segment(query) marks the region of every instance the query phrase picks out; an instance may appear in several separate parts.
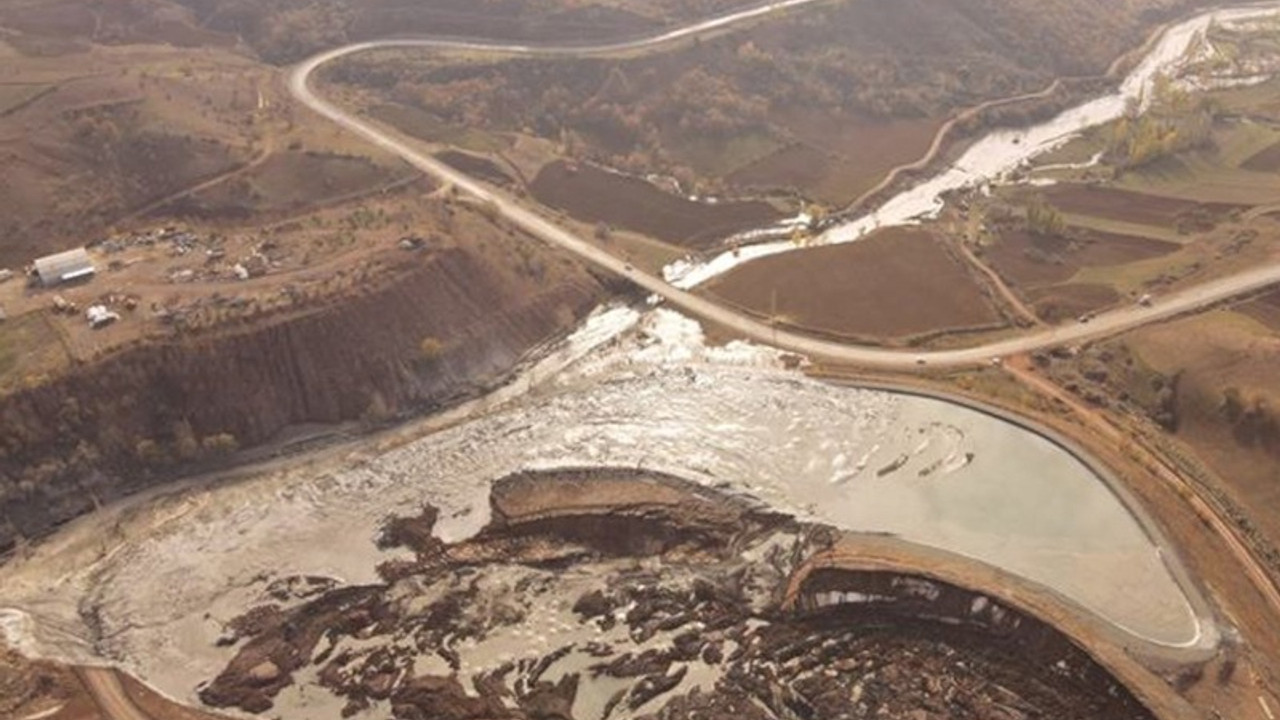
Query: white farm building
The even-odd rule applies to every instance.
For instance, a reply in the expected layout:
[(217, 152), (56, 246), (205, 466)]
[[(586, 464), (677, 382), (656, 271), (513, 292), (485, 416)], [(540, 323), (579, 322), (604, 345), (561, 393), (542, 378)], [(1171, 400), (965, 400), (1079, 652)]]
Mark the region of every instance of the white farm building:
[(35, 270), (41, 284), (46, 287), (50, 287), (92, 277), (95, 272), (95, 268), (86, 250), (80, 248), (40, 258), (35, 261)]

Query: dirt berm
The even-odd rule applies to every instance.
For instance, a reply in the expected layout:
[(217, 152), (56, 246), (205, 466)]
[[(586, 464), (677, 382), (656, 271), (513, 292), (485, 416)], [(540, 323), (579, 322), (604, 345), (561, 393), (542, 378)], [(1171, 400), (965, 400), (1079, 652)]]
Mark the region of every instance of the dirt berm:
[(147, 343), (72, 369), (66, 374), (0, 398), (0, 554), (12, 549), (18, 539), (36, 537), (100, 504), (218, 460), (232, 450), (268, 443), (292, 425), (363, 420), (375, 424), (409, 413), (420, 412), (473, 393), (503, 378), (529, 349), (570, 329), (607, 294), (602, 282), (568, 259), (548, 255), (544, 273), (532, 274), (501, 260), (506, 252), (453, 248), (409, 260), (375, 287), (360, 287), (300, 313), (229, 330)]

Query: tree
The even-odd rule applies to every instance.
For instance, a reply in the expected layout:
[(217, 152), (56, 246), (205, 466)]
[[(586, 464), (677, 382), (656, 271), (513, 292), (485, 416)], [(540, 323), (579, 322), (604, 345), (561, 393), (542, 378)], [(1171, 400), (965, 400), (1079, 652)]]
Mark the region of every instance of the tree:
[(186, 420), (176, 422), (173, 430), (174, 440), (174, 450), (178, 458), (185, 462), (197, 459), (200, 453), (201, 445), (197, 440), (191, 424)]
[(208, 455), (216, 457), (223, 457), (235, 452), (239, 447), (238, 441), (233, 434), (224, 432), (205, 437), (201, 443), (204, 450)]
[(1041, 196), (1037, 195), (1027, 209), (1027, 229), (1034, 234), (1045, 236), (1059, 236), (1066, 230), (1066, 224), (1062, 214)]
[(164, 452), (160, 446), (155, 440), (148, 438), (143, 438), (136, 442), (134, 450), (136, 458), (147, 465), (156, 465), (161, 463), (166, 459)]
[(421, 341), (419, 347), (420, 357), (426, 361), (434, 361), (438, 359), (443, 355), (445, 348), (445, 344), (438, 338), (434, 336), (426, 336)]

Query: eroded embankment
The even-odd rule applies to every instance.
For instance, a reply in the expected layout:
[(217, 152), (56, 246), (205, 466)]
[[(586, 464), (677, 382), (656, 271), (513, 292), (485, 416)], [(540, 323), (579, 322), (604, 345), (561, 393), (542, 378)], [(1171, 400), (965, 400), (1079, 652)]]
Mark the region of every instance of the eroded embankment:
[(552, 256), (543, 259), (543, 279), (477, 252), (454, 248), (405, 264), (389, 279), (325, 301), (305, 312), (248, 327), (146, 344), (73, 369), (65, 375), (0, 398), (0, 553), (12, 548), (17, 538), (38, 536), (99, 504), (165, 480), (197, 460), (269, 441), (284, 428), (303, 423), (382, 422), (402, 413), (430, 408), (488, 385), (510, 371), (528, 350), (571, 327), (606, 295), (600, 281), (573, 263)]
[[(837, 533), (662, 475), (626, 470), (568, 470), (513, 475), (493, 485), (491, 523), (466, 542), (443, 543), (431, 535), (437, 512), (388, 521), (382, 543), (414, 550), (414, 558), (382, 565), (383, 584), (325, 590), (311, 582), (277, 583), (274, 596), (229, 624), (223, 643), (239, 646), (234, 660), (200, 694), (206, 702), (258, 712), (383, 710), (399, 720), (472, 718), (731, 717), (744, 718), (878, 716), (930, 719), (1031, 718), (1150, 720), (1154, 716), (1103, 668), (1054, 628), (974, 593), (902, 573), (820, 571), (808, 577), (801, 611), (784, 609), (783, 600), (791, 576), (807, 557), (828, 547)], [(832, 594), (874, 602), (830, 605)]]

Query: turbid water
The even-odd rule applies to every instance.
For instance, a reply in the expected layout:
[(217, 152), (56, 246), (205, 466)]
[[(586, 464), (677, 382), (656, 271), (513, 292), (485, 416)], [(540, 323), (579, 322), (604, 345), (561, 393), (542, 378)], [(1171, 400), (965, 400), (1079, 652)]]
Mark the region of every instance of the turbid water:
[[(189, 488), (164, 497), (131, 501), (76, 523), (0, 573), (0, 631), (23, 650), (71, 661), (116, 661), (174, 697), (192, 699), (195, 685), (220, 671), (232, 651), (214, 647), (224, 621), (259, 600), (270, 578), (301, 574), (330, 576), (346, 583), (372, 582), (374, 563), (387, 558), (372, 543), (378, 526), (388, 514), (408, 514), (429, 501), (444, 510), (439, 532), (454, 539), (477, 531), (487, 519), (487, 484), (520, 468), (573, 466), (648, 467), (749, 496), (784, 511), (852, 530), (887, 533), (975, 558), (1049, 587), (1133, 636), (1167, 646), (1212, 646), (1218, 637), (1210, 622), (1198, 617), (1145, 528), (1093, 469), (1058, 444), (1005, 420), (936, 399), (826, 385), (782, 369), (778, 354), (741, 345), (722, 350), (703, 348), (697, 326), (668, 313), (656, 313), (625, 341), (578, 359), (582, 347), (571, 342), (499, 395), (450, 414), (459, 424), (386, 451), (357, 453), (326, 468), (300, 467), (218, 487)], [(822, 242), (855, 240), (873, 227), (905, 222), (933, 211), (946, 190), (989, 181), (1084, 128), (1110, 120), (1161, 71), (1177, 63), (1195, 35), (1215, 19), (1274, 13), (1275, 5), (1208, 13), (1169, 30), (1116, 94), (1087, 103), (1029, 131), (994, 133), (973, 146), (953, 168), (885, 204), (876, 214), (831, 230)], [(636, 324), (636, 314), (625, 310), (597, 317), (576, 340), (593, 348)], [(785, 243), (722, 258), (696, 272), (718, 272), (757, 253), (788, 251)], [(678, 282), (689, 286), (703, 276), (686, 271)]]
[[(1157, 77), (1173, 72), (1185, 61), (1196, 40), (1214, 23), (1237, 22), (1280, 14), (1280, 4), (1275, 2), (1215, 10), (1202, 14), (1168, 28), (1142, 60), (1113, 92), (1080, 104), (1043, 123), (1024, 129), (993, 131), (967, 149), (960, 158), (938, 174), (892, 197), (872, 212), (831, 228), (808, 245), (834, 244), (858, 240), (878, 228), (908, 224), (936, 215), (943, 206), (943, 196), (955, 190), (995, 182), (1034, 158), (1063, 145), (1084, 131), (1121, 118), (1130, 104), (1151, 98)], [(794, 242), (781, 241), (754, 245), (721, 254), (705, 262), (678, 261), (664, 269), (665, 278), (679, 288), (690, 289), (751, 260), (800, 249)]]
[[(190, 699), (197, 683), (218, 673), (231, 651), (213, 646), (228, 619), (259, 601), (271, 578), (318, 574), (351, 583), (375, 581), (374, 564), (389, 557), (373, 545), (378, 526), (388, 514), (412, 514), (426, 501), (442, 509), (438, 533), (451, 541), (471, 535), (487, 522), (489, 482), (524, 468), (645, 467), (748, 496), (780, 510), (850, 530), (889, 533), (985, 561), (1047, 586), (1135, 636), (1166, 646), (1212, 645), (1216, 637), (1210, 624), (1202, 625), (1145, 529), (1090, 468), (1050, 440), (1004, 420), (939, 400), (824, 384), (783, 369), (778, 353), (746, 345), (706, 349), (696, 324), (665, 310), (647, 315), (623, 340), (594, 351), (527, 396), (499, 410), (382, 452), (365, 452), (326, 467), (294, 469), (223, 486), (189, 489), (161, 499), (134, 502), (76, 523), (26, 559), (0, 569), (0, 607), (12, 608), (6, 624), (11, 638), (30, 651), (79, 661), (114, 660), (174, 697)], [(599, 316), (596, 325), (634, 326), (636, 313), (624, 310)], [(585, 337), (608, 336), (596, 326)]]

